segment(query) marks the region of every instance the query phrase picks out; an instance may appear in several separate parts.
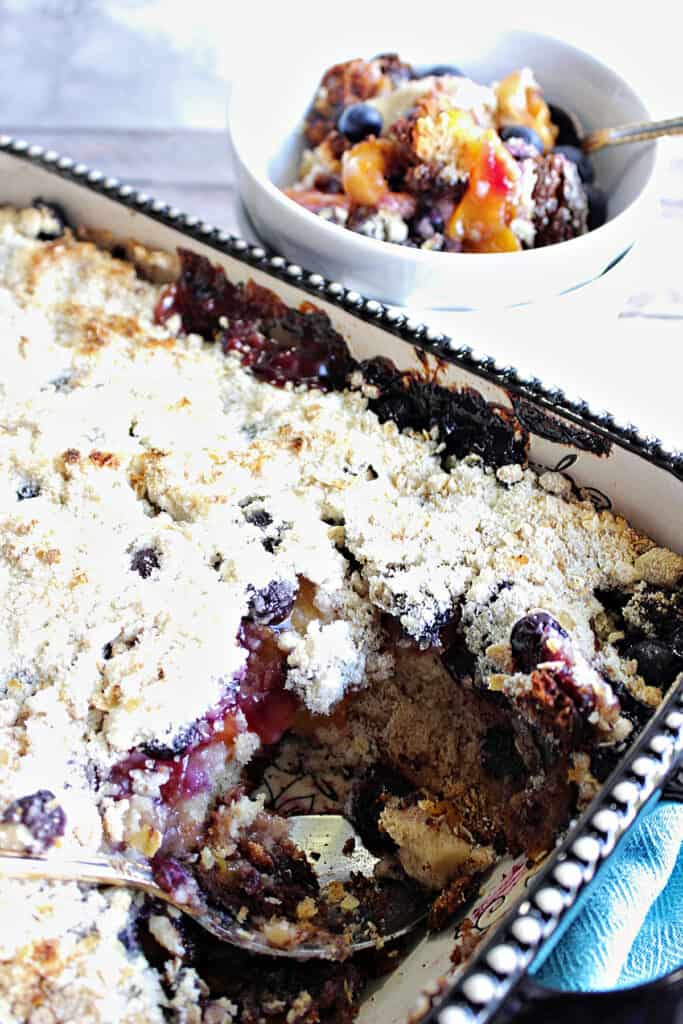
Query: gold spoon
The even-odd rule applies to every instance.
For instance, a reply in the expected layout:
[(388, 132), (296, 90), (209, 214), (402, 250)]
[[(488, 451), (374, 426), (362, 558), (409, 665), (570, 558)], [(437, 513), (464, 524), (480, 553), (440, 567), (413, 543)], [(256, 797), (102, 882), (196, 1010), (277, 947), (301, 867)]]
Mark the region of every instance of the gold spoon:
[[(278, 946), (267, 940), (270, 932), (248, 922), (240, 923), (226, 910), (208, 903), (184, 902), (158, 885), (147, 862), (132, 862), (121, 855), (96, 854), (77, 858), (64, 857), (57, 851), (40, 854), (29, 854), (0, 849), (0, 877), (60, 881), (128, 887), (144, 891), (147, 895), (177, 907), (222, 942), (237, 946), (249, 952), (302, 960), (315, 959), (341, 960), (356, 952), (399, 937), (412, 930), (426, 914), (427, 901), (397, 882), (386, 882), (392, 888), (388, 911), (384, 922), (354, 920), (352, 937), (336, 935), (321, 929), (316, 929), (311, 940), (307, 939), (305, 926), (299, 925), (302, 940), (296, 943), (296, 932), (290, 933), (294, 940), (291, 945)], [(338, 815), (300, 815), (289, 818), (291, 839), (305, 852), (318, 878), (321, 890), (331, 882), (347, 882), (353, 872), (372, 878), (378, 859), (367, 849), (346, 819)]]
[(611, 128), (593, 131), (584, 137), (580, 144), (581, 149), (587, 154), (609, 146), (616, 146), (635, 142), (651, 140), (669, 135), (678, 135), (683, 134), (683, 115), (658, 121), (643, 121)]

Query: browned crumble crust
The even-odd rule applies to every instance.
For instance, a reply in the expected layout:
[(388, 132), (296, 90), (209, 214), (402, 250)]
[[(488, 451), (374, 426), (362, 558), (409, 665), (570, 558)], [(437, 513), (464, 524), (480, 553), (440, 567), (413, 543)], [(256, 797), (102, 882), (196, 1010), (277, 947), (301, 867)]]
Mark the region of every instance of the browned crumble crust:
[(559, 156), (551, 153), (539, 158), (537, 162), (537, 175), (532, 195), (533, 207), (533, 220), (536, 232), (535, 246), (539, 247), (553, 244), (573, 238), (587, 231), (588, 204), (575, 165), (564, 160)]

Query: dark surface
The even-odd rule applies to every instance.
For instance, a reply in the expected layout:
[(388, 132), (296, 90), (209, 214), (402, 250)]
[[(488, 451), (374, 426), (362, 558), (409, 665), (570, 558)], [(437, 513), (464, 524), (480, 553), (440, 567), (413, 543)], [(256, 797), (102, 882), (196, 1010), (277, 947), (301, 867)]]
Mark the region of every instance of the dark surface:
[(681, 1024), (683, 1020), (683, 967), (677, 971), (651, 984), (607, 993), (585, 993), (551, 992), (528, 980), (524, 983), (524, 1003), (522, 1008), (514, 1017), (503, 1011), (492, 1019), (498, 1024), (515, 1019), (515, 1024), (594, 1024)]
[(565, 420), (561, 420), (525, 398), (511, 394), (510, 396), (516, 416), (527, 429), (541, 437), (598, 455), (607, 455), (613, 446), (609, 440), (592, 431), (588, 431)]
[(361, 364), (364, 378), (379, 389), (379, 396), (370, 400), (369, 405), (381, 421), (392, 420), (401, 429), (429, 430), (435, 426), (444, 445), (442, 460), (452, 455), (461, 458), (468, 454), (478, 454), (487, 465), (497, 467), (513, 463), (525, 463), (528, 437), (517, 421), (507, 410), (488, 403), (477, 391), (465, 388), (455, 392), (441, 386), (430, 380), (421, 380), (412, 375), (399, 374), (387, 359), (377, 358)]

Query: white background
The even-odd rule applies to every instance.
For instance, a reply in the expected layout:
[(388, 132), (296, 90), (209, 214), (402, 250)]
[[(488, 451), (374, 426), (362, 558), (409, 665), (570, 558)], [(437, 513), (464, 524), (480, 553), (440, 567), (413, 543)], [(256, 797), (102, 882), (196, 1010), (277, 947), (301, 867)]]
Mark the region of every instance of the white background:
[(524, 28), (557, 34), (597, 54), (620, 71), (651, 100), (655, 114), (679, 113), (683, 99), (682, 52), (683, 8), (678, 0), (565, 0), (561, 3), (513, 3), (507, 0), (367, 0), (245, 0), (0, 0), (0, 52), (3, 67), (0, 118), (7, 123), (39, 124), (47, 121), (94, 126), (197, 127), (220, 129), (224, 125), (225, 89), (218, 87), (239, 75), (256, 76), (276, 53), (291, 52), (291, 73), (296, 76), (298, 52), (319, 52), (321, 65), (331, 59), (394, 49), (408, 53), (415, 37), (452, 42), (453, 60), (457, 61), (459, 26), (481, 24), (487, 28)]

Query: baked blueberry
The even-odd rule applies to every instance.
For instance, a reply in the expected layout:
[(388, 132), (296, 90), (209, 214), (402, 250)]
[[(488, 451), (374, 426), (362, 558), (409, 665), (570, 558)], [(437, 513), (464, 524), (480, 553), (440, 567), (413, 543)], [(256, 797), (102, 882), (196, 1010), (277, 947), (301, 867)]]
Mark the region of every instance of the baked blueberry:
[(447, 75), (458, 77), (465, 77), (464, 72), (454, 65), (442, 64), (436, 64), (420, 70), (419, 75), (422, 78), (430, 76), (434, 76), (439, 77)]
[(179, 861), (174, 858), (156, 855), (151, 862), (153, 876), (156, 883), (163, 891), (177, 894), (181, 901), (185, 894), (193, 892), (196, 888), (196, 884), (189, 871)]
[(349, 374), (355, 366), (344, 339), (332, 326), (327, 315), (319, 311), (304, 312), (288, 309), (274, 316), (265, 316), (260, 322), (260, 330), (235, 333), (234, 326), (218, 335), (220, 343), (226, 353), (233, 351), (240, 355), (242, 365), (248, 366), (255, 377), (281, 387), (288, 383), (303, 384), (325, 391), (344, 389)]
[(427, 239), (433, 238), (435, 234), (443, 232), (444, 226), (444, 218), (442, 212), (435, 206), (424, 205), (418, 212), (411, 222), (411, 233), (421, 242)]
[(253, 592), (250, 600), (249, 613), (254, 622), (264, 625), (278, 624), (284, 621), (290, 614), (295, 599), (295, 589), (289, 581), (283, 580), (273, 580), (265, 588)]
[(595, 176), (594, 166), (589, 156), (576, 146), (562, 144), (555, 147), (554, 152), (559, 153), (576, 165), (580, 177), (583, 182), (589, 184), (593, 183)]
[(75, 374), (71, 371), (64, 371), (64, 372), (51, 379), (48, 383), (59, 393), (65, 393), (69, 391)]
[(594, 592), (596, 597), (606, 610), (616, 613), (621, 614), (625, 606), (633, 596), (626, 591), (615, 588), (596, 588)]
[(47, 222), (42, 232), (38, 235), (38, 239), (42, 241), (48, 241), (62, 236), (68, 224), (68, 220), (65, 211), (61, 205), (53, 202), (48, 202), (38, 196), (32, 204), (34, 208), (39, 210), (46, 218)]
[(518, 671), (531, 672), (541, 662), (558, 660), (558, 654), (555, 648), (558, 640), (568, 639), (568, 634), (556, 619), (547, 612), (539, 611), (528, 614), (516, 622), (511, 633), (511, 644), (513, 657)]
[(252, 509), (248, 508), (244, 510), (244, 515), (247, 522), (261, 529), (265, 529), (272, 524), (273, 519), (269, 512), (262, 508), (256, 508)]
[(33, 481), (27, 481), (18, 488), (16, 492), (17, 500), (20, 501), (31, 499), (40, 495), (40, 485)]
[(642, 729), (654, 714), (655, 708), (639, 700), (633, 695), (625, 684), (616, 680), (609, 680), (610, 684), (619, 701), (621, 712), (634, 726), (638, 730)]
[(371, 105), (366, 103), (356, 103), (344, 109), (338, 121), (337, 128), (350, 142), (355, 143), (371, 135), (379, 136), (383, 126), (383, 118), (379, 111)]
[(568, 112), (558, 105), (548, 104), (552, 122), (558, 129), (557, 145), (565, 145), (580, 146), (583, 133), (581, 125), (576, 115)]
[(131, 562), (131, 570), (136, 571), (144, 579), (148, 578), (151, 574), (153, 570), (159, 567), (159, 560), (157, 552), (152, 547), (147, 547), (141, 549), (134, 553)]
[(630, 646), (625, 652), (625, 656), (637, 661), (639, 674), (644, 678), (645, 684), (665, 688), (673, 682), (677, 674), (683, 670), (683, 656), (676, 651), (675, 644), (668, 643), (658, 640), (645, 639)]
[(543, 153), (544, 148), (543, 143), (539, 135), (533, 128), (523, 125), (504, 125), (499, 131), (500, 138), (505, 142), (513, 138), (521, 139), (528, 144), (534, 147), (539, 153)]
[(183, 729), (175, 736), (165, 741), (160, 739), (150, 739), (139, 748), (145, 756), (151, 759), (163, 761), (169, 761), (180, 756), (190, 747), (201, 740), (203, 723), (192, 723), (194, 724)]
[(585, 189), (588, 202), (588, 229), (593, 230), (603, 225), (607, 221), (608, 205), (608, 200), (604, 191), (596, 185), (586, 184)]
[(56, 801), (55, 794), (48, 790), (39, 790), (32, 794), (20, 798), (12, 802), (4, 813), (2, 821), (7, 824), (23, 825), (30, 833), (37, 849), (44, 850), (53, 845), (58, 838), (64, 835), (66, 819), (63, 809)]

